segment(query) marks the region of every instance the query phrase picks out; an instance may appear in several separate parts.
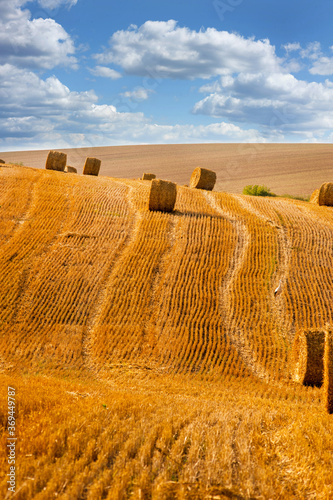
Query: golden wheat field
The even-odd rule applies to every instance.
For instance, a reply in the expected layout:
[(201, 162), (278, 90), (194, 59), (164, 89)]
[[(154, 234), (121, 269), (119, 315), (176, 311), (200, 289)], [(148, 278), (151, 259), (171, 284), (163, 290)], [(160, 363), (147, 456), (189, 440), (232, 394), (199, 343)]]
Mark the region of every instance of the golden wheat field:
[[(55, 498), (63, 500), (282, 499), (333, 499), (333, 416), (326, 411), (324, 388), (293, 382), (292, 348), (295, 335), (306, 328), (320, 331), (333, 322), (333, 208), (290, 199), (253, 197), (216, 190), (211, 192), (178, 186), (175, 210), (171, 213), (147, 210), (151, 181), (85, 176), (5, 164), (0, 166), (0, 295), (1, 465), (0, 498), (48, 500)], [(8, 492), (8, 393), (15, 403), (16, 493)], [(282, 293), (274, 297), (274, 292), (281, 279)]]

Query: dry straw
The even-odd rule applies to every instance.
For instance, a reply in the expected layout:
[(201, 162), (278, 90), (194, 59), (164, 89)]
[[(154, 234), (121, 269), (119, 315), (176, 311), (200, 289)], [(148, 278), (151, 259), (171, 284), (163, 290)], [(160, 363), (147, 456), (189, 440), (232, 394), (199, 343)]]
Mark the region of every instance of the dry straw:
[(77, 173), (77, 169), (74, 167), (67, 165), (65, 168), (65, 172), (70, 173)]
[(51, 170), (64, 171), (67, 161), (67, 156), (65, 153), (54, 151), (49, 151), (46, 162), (45, 167), (47, 169)]
[(156, 211), (172, 212), (176, 201), (177, 193), (177, 188), (175, 183), (163, 180), (153, 179), (151, 183), (150, 193), (149, 198), (149, 210)]
[(310, 198), (310, 202), (316, 204), (318, 204), (319, 200), (319, 189), (316, 189), (312, 194)]
[(327, 327), (325, 333), (325, 341), (324, 364), (324, 381), (323, 388), (325, 405), (328, 413), (333, 414), (333, 327)]
[(83, 171), (83, 175), (91, 175), (98, 176), (101, 164), (101, 160), (94, 158), (87, 157), (85, 163)]
[(314, 330), (306, 330), (298, 332), (295, 337), (291, 353), (291, 378), (296, 382), (306, 385), (320, 387), (323, 382), (324, 363), (323, 363), (325, 340), (325, 332), (321, 330), (312, 329)]
[(213, 171), (199, 167), (196, 167), (193, 172), (190, 179), (190, 188), (203, 189), (211, 191), (214, 187), (216, 180), (216, 173)]
[(155, 174), (147, 173), (143, 173), (142, 180), (150, 180), (148, 181), (155, 179), (156, 177), (156, 175)]
[(319, 205), (333, 206), (333, 183), (328, 182), (323, 184), (322, 185), (319, 191), (318, 200)]

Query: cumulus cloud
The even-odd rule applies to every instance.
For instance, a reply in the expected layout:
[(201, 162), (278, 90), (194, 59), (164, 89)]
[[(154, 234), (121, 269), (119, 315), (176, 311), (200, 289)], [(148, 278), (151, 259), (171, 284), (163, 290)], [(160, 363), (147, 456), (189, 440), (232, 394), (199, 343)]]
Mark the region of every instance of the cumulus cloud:
[(15, 145), (19, 143), (19, 149), (34, 147), (40, 148), (73, 146), (93, 146), (111, 144), (194, 142), (261, 142), (267, 140), (256, 129), (243, 129), (236, 125), (219, 121), (208, 125), (161, 125), (154, 123), (142, 113), (127, 111), (120, 112), (115, 105), (99, 104), (95, 91), (73, 92), (54, 76), (43, 79), (33, 72), (6, 64), (0, 66), (0, 98), (3, 103), (2, 110), (2, 119), (0, 123), (0, 143), (2, 149), (15, 149)]
[[(333, 75), (333, 57), (329, 57), (324, 55), (322, 51), (321, 45), (317, 40), (316, 42), (307, 43), (306, 47), (302, 47), (299, 43), (290, 43), (283, 46), (288, 56), (292, 52), (297, 52), (301, 59), (308, 59), (311, 63), (309, 70), (310, 73), (314, 75)], [(291, 71), (296, 71), (300, 69), (300, 64), (294, 59), (289, 62), (288, 69)], [(329, 48), (333, 51), (333, 46)]]
[(197, 32), (184, 27), (179, 27), (175, 20), (166, 21), (148, 21), (140, 27), (133, 26), (128, 29), (115, 32), (110, 39), (108, 49), (95, 56), (99, 64), (106, 64), (115, 63), (120, 65), (127, 74), (165, 78), (183, 79), (206, 78), (243, 71), (250, 72), (266, 70), (267, 71), (275, 71), (281, 62), (275, 53), (275, 48), (266, 40), (255, 40), (251, 38), (245, 38), (237, 34), (211, 28)]
[(295, 42), (293, 43), (289, 43), (285, 44), (282, 46), (288, 54), (291, 52), (297, 51), (301, 50), (301, 46), (299, 42)]
[(49, 69), (59, 65), (65, 65), (75, 67), (78, 62), (74, 56), (75, 50), (74, 44), (71, 38), (61, 25), (57, 23), (52, 19), (30, 19), (31, 16), (29, 10), (23, 10), (22, 7), (26, 2), (19, 0), (14, 0), (9, 2), (6, 0), (0, 0), (0, 64), (9, 63), (20, 67)]
[(108, 67), (98, 65), (94, 68), (89, 68), (89, 71), (95, 76), (107, 78), (109, 78), (113, 80), (121, 78), (122, 76), (120, 73), (115, 70)]
[(121, 94), (123, 96), (129, 99), (134, 102), (140, 102), (148, 99), (149, 95), (149, 94), (154, 93), (154, 91), (150, 89), (146, 89), (142, 87), (138, 87), (131, 91), (127, 91)]
[(309, 70), (311, 74), (324, 75), (332, 75), (333, 73), (333, 57), (323, 57), (325, 56), (318, 58), (318, 60), (314, 62), (313, 66)]
[(266, 132), (276, 130), (293, 133), (303, 133), (314, 130), (319, 134), (329, 130), (333, 127), (333, 88), (329, 81), (322, 83), (301, 81), (290, 74), (279, 73), (267, 74), (263, 73), (257, 74), (241, 73), (236, 77), (219, 81), (219, 89), (198, 102), (194, 105), (193, 113), (200, 113), (240, 123), (249, 123)]

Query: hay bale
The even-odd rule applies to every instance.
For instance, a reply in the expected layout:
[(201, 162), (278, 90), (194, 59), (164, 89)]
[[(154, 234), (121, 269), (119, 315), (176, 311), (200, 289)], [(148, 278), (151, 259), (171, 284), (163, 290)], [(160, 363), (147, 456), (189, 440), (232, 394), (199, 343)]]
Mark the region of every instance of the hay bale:
[(196, 167), (193, 172), (190, 179), (190, 188), (203, 189), (211, 191), (214, 187), (216, 180), (216, 173), (213, 171), (199, 167)]
[(64, 171), (67, 161), (67, 156), (65, 153), (54, 151), (49, 151), (46, 162), (45, 167), (47, 169), (51, 170)]
[(163, 180), (153, 179), (151, 183), (149, 198), (149, 210), (156, 211), (172, 212), (176, 201), (177, 193), (177, 188), (175, 183)]
[(333, 414), (333, 331), (332, 327), (327, 327), (325, 333), (325, 341), (324, 364), (324, 382), (323, 386), (324, 398), (325, 405), (328, 413)]
[(65, 172), (70, 173), (77, 173), (77, 169), (74, 167), (67, 165), (65, 168)]
[(83, 171), (83, 175), (91, 175), (98, 176), (101, 164), (101, 160), (94, 158), (87, 157), (85, 163)]
[(156, 177), (156, 175), (155, 174), (147, 173), (143, 173), (142, 180), (150, 180), (148, 181), (155, 179)]
[(312, 330), (306, 330), (298, 332), (295, 337), (291, 353), (291, 378), (296, 382), (306, 385), (320, 387), (323, 382), (324, 364), (323, 360), (324, 356), (325, 336), (325, 331), (314, 329)]
[(319, 200), (319, 189), (316, 189), (312, 194), (309, 201), (310, 201), (310, 203), (318, 204)]
[(318, 202), (321, 207), (322, 205), (329, 206), (333, 206), (333, 183), (328, 182), (323, 184), (322, 183), (321, 189), (320, 187), (318, 198)]
[(0, 164), (5, 164), (5, 161), (1, 159), (0, 160)]

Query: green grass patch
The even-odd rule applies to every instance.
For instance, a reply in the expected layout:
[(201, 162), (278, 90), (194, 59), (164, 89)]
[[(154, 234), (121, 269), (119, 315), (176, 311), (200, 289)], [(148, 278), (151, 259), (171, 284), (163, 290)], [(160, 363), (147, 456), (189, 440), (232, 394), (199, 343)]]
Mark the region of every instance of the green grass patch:
[(247, 195), (256, 196), (267, 196), (274, 197), (277, 195), (273, 193), (269, 190), (271, 189), (263, 185), (249, 185), (243, 188), (243, 194)]

